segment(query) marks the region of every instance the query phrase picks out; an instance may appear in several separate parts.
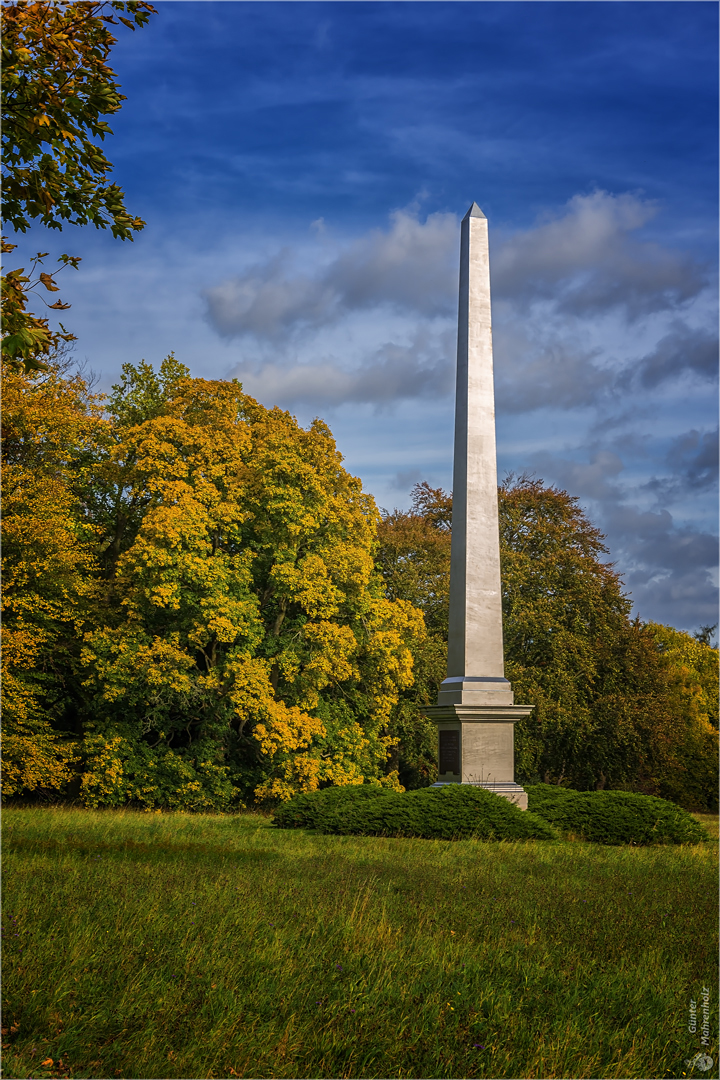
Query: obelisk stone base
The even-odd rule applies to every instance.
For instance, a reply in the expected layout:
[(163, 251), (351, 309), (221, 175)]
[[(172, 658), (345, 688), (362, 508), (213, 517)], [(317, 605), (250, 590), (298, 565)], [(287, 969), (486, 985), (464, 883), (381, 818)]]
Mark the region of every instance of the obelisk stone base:
[(531, 713), (533, 706), (495, 705), (443, 705), (425, 708), (424, 713), (437, 724), (438, 732), (438, 752), (439, 768), (437, 785), (460, 783), (482, 787), (508, 799), (523, 809), (527, 809), (527, 793), (514, 780), (514, 723)]

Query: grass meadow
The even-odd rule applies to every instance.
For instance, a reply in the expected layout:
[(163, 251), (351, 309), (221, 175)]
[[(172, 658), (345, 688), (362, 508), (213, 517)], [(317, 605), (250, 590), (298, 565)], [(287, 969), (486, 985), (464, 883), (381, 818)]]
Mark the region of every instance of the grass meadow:
[(690, 1000), (700, 1003), (703, 985), (711, 989), (711, 1046), (705, 1049), (717, 1061), (717, 841), (684, 847), (610, 848), (578, 842), (487, 843), (340, 837), (276, 829), (262, 815), (206, 816), (49, 808), (7, 808), (3, 814), (4, 950), (3, 1072), (6, 1080), (32, 1077), (107, 1078), (436, 1078), (648, 1078), (718, 1075), (684, 1064), (701, 1049), (700, 1035), (687, 1032)]

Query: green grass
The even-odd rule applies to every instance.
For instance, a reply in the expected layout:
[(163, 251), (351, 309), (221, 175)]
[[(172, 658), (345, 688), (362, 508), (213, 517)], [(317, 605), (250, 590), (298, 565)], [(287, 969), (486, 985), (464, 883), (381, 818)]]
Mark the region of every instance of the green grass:
[(692, 815), (702, 824), (713, 839), (718, 840), (720, 831), (720, 815), (716, 814), (702, 813), (696, 813)]
[(7, 809), (4, 813), (4, 1076), (8, 1078), (442, 1077), (609, 1078), (706, 1076), (683, 1065), (700, 1049), (700, 1036), (687, 1034), (689, 1001), (711, 987), (711, 1042), (717, 1029), (716, 930), (716, 843), (660, 848), (605, 847), (576, 842), (454, 842), (334, 836), (271, 828), (269, 819), (249, 814), (233, 817), (51, 809)]

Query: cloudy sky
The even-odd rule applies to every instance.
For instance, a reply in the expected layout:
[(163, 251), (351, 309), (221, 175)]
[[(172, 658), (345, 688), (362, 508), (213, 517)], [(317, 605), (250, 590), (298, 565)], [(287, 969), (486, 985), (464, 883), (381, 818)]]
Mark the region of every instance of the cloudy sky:
[(79, 335), (76, 352), (109, 388), (125, 361), (160, 361), (171, 349), (197, 376), (239, 379), (262, 403), (289, 408), (303, 425), (320, 414), (331, 426), (348, 467), (385, 508), (406, 506), (415, 481), (451, 487), (459, 221), (475, 199), (490, 224), (499, 474), (530, 472), (575, 494), (601, 529), (640, 616), (689, 629), (716, 622), (717, 340), (717, 4), (709, 2), (555, 3), (549, 2), (263, 3), (161, 0), (147, 29), (121, 33), (112, 60), (128, 99), (105, 146), (130, 211), (148, 222), (133, 244), (90, 230), (29, 234), (21, 248), (82, 255), (81, 270), (64, 272), (65, 323)]

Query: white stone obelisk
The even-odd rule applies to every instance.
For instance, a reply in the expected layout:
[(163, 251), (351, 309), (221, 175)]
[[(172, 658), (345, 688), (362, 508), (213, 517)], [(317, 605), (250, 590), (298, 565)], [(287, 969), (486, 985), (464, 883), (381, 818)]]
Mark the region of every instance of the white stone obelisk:
[(448, 654), (448, 676), (440, 686), (437, 706), (425, 710), (438, 726), (439, 764), (438, 783), (472, 783), (492, 790), (527, 808), (527, 794), (514, 782), (514, 723), (531, 712), (532, 706), (514, 706), (511, 686), (504, 675), (491, 316), (488, 231), (487, 218), (474, 202), (461, 224), (458, 336)]

